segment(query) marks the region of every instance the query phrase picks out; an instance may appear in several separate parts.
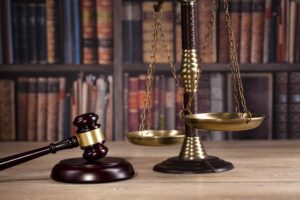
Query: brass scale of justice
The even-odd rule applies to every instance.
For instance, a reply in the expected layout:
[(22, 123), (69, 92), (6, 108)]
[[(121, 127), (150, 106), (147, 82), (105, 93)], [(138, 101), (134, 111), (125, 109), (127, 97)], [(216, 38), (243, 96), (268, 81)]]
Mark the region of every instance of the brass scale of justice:
[(230, 54), (230, 66), (235, 109), (234, 113), (225, 112), (223, 113), (196, 113), (196, 95), (198, 88), (199, 80), (201, 73), (201, 65), (203, 62), (216, 18), (216, 14), (218, 6), (218, 0), (212, 0), (211, 13), (211, 17), (208, 23), (207, 32), (201, 53), (200, 62), (198, 62), (196, 47), (195, 8), (196, 4), (196, 0), (179, 0), (181, 4), (182, 52), (182, 59), (180, 71), (180, 75), (183, 84), (184, 92), (181, 92), (182, 110), (178, 113), (180, 117), (185, 123), (185, 131), (175, 130), (149, 130), (149, 119), (150, 115), (149, 106), (150, 101), (149, 95), (152, 91), (153, 78), (157, 43), (160, 36), (163, 46), (168, 54), (168, 60), (177, 90), (179, 87), (179, 82), (173, 62), (169, 52), (161, 21), (162, 15), (160, 9), (164, 1), (159, 1), (157, 5), (154, 5), (154, 27), (152, 49), (149, 65), (147, 71), (146, 91), (145, 95), (144, 108), (141, 114), (141, 123), (138, 131), (128, 132), (127, 137), (130, 142), (137, 145), (154, 146), (159, 146), (183, 143), (181, 149), (179, 156), (170, 158), (154, 166), (153, 170), (166, 173), (212, 173), (225, 171), (233, 169), (233, 164), (214, 156), (208, 156), (201, 141), (201, 137), (197, 130), (212, 131), (241, 131), (253, 129), (258, 127), (266, 117), (260, 114), (251, 113), (248, 109), (244, 95), (235, 45), (235, 42), (231, 26), (231, 22), (228, 5), (228, 0), (224, 0), (225, 19), (229, 50)]
[[(147, 72), (146, 91), (144, 105), (144, 109), (141, 115), (141, 123), (138, 131), (130, 132), (127, 135), (128, 140), (134, 144), (152, 146), (159, 146), (183, 143), (179, 156), (170, 158), (154, 166), (155, 171), (167, 173), (210, 173), (221, 172), (233, 169), (232, 164), (217, 157), (207, 155), (197, 129), (212, 131), (239, 131), (253, 129), (260, 125), (264, 119), (263, 115), (251, 113), (247, 108), (245, 99), (243, 94), (243, 90), (232, 31), (230, 17), (228, 9), (228, 1), (224, 0), (224, 6), (226, 17), (226, 21), (230, 52), (230, 66), (232, 78), (232, 84), (234, 96), (234, 101), (236, 108), (235, 113), (206, 113), (196, 114), (196, 103), (195, 97), (201, 72), (201, 66), (208, 44), (209, 38), (212, 33), (212, 27), (216, 18), (217, 4), (217, 0), (212, 0), (212, 15), (208, 25), (208, 32), (206, 36), (200, 60), (200, 66), (198, 62), (195, 41), (196, 36), (195, 25), (195, 10), (196, 0), (180, 0), (181, 4), (182, 34), (183, 47), (181, 68), (180, 71), (184, 89), (182, 93), (182, 110), (179, 114), (185, 123), (185, 131), (173, 130), (149, 130), (149, 94), (152, 88), (155, 59), (155, 52), (159, 34), (163, 42), (163, 46), (168, 50), (161, 22), (161, 14), (160, 10), (164, 0), (160, 0), (154, 7), (154, 29), (152, 51), (149, 66)], [(125, 180), (134, 177), (135, 173), (132, 164), (123, 158), (113, 157), (106, 157), (109, 149), (104, 145), (105, 141), (101, 125), (97, 123), (98, 117), (95, 113), (86, 113), (75, 118), (73, 123), (76, 127), (76, 135), (57, 143), (52, 143), (48, 146), (25, 152), (0, 159), (0, 171), (57, 151), (73, 148), (79, 146), (83, 151), (83, 158), (71, 158), (62, 160), (53, 167), (51, 173), (51, 178), (57, 181), (71, 183), (101, 183)], [(168, 58), (172, 73), (178, 88), (179, 86), (179, 80), (169, 52)], [(243, 112), (239, 111), (241, 107)]]

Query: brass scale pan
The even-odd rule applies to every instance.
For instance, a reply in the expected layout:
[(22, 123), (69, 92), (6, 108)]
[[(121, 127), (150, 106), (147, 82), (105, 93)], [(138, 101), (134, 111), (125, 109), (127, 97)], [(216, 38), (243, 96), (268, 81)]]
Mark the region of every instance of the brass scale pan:
[[(200, 114), (193, 114), (185, 116), (185, 122), (193, 128), (202, 130), (215, 131), (243, 131), (253, 129), (257, 127), (261, 124), (265, 117), (265, 116), (259, 114), (253, 113), (251, 115), (243, 113), (202, 113)], [(175, 130), (146, 130), (142, 131), (127, 132), (127, 137), (129, 141), (134, 144), (148, 146), (160, 146), (167, 145), (178, 144), (182, 143), (185, 135), (183, 131)]]

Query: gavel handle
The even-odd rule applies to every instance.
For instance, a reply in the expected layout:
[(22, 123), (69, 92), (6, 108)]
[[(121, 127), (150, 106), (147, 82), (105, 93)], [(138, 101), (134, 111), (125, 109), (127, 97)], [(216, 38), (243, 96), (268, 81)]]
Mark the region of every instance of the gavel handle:
[(60, 150), (68, 149), (76, 147), (79, 145), (78, 142), (77, 137), (73, 136), (73, 137), (67, 139), (61, 142), (54, 144), (52, 143), (48, 146), (40, 148), (26, 152), (18, 154), (4, 158), (0, 159), (0, 170), (3, 170), (16, 165), (26, 162), (31, 160), (45, 155), (51, 153), (55, 153)]

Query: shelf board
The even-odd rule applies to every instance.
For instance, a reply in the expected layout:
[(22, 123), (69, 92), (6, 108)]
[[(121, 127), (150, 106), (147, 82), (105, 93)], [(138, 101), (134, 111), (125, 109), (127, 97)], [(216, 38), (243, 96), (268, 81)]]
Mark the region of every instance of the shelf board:
[[(266, 64), (262, 63), (263, 64), (240, 64), (240, 71), (243, 72), (265, 72), (284, 71), (300, 71), (300, 63), (293, 64), (287, 63), (270, 63)], [(216, 64), (203, 64), (202, 68), (204, 72), (230, 72), (229, 64), (224, 64), (218, 63)], [(124, 71), (131, 72), (146, 72), (148, 65), (149, 64), (144, 63), (140, 63), (136, 64), (124, 64)], [(155, 70), (159, 72), (167, 72), (170, 70), (170, 66), (167, 64), (156, 64), (155, 66)], [(179, 65), (176, 65), (176, 68), (179, 69)]]
[(113, 66), (111, 65), (101, 65), (93, 64), (89, 65), (83, 64), (78, 65), (68, 64), (18, 64), (1, 64), (0, 67), (0, 72), (51, 72), (104, 72), (108, 73), (109, 72), (113, 73)]

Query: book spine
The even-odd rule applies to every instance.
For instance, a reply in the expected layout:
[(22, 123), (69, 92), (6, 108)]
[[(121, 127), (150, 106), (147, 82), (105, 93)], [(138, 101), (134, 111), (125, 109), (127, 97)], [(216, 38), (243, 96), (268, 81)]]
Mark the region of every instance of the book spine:
[(1, 80), (0, 83), (0, 118), (1, 116), (0, 125), (0, 129), (1, 127), (0, 134), (0, 141), (12, 141), (16, 139), (15, 120), (15, 102), (14, 93), (15, 95), (14, 88), (14, 82), (11, 80)]
[(37, 81), (37, 108), (38, 106), (37, 113), (37, 141), (46, 141), (47, 125), (47, 79), (43, 77), (39, 77)]
[(12, 7), (11, 0), (4, 0), (2, 6), (1, 5), (3, 16), (2, 18), (1, 16), (1, 24), (3, 32), (2, 37), (3, 45), (3, 49), (5, 49), (5, 51), (3, 51), (3, 62), (7, 64), (13, 64), (14, 62), (13, 47), (12, 28)]
[(160, 76), (156, 75), (154, 78), (153, 96), (153, 118), (152, 116), (153, 124), (153, 128), (154, 130), (158, 130), (159, 128), (159, 109), (160, 97), (160, 93), (159, 89), (160, 85)]
[(28, 33), (29, 25), (29, 8), (28, 4), (24, 3), (21, 3), (20, 6), (20, 12), (19, 16), (20, 22), (20, 45), (20, 51), (21, 63), (26, 64), (30, 63), (29, 62), (29, 31)]
[(181, 118), (180, 113), (183, 108), (182, 101), (183, 103), (183, 96), (184, 88), (182, 87), (178, 87), (180, 88), (176, 88), (176, 98), (175, 102), (176, 106), (176, 129), (179, 130), (184, 130), (185, 126), (184, 120), (182, 119)]
[(141, 6), (140, 2), (130, 1), (124, 1), (123, 6), (124, 11), (123, 14), (122, 20), (122, 24), (123, 52), (123, 61), (127, 63), (141, 62), (142, 60), (142, 15)]
[(265, 1), (263, 0), (253, 0), (252, 3), (252, 25), (251, 32), (252, 30), (251, 37), (251, 63), (260, 63), (262, 62), (263, 54), (263, 50), (264, 22), (264, 17)]
[(28, 101), (27, 108), (28, 106), (27, 119), (27, 124), (28, 122), (27, 129), (27, 140), (30, 141), (36, 141), (37, 137), (37, 79), (35, 78), (28, 78)]
[(288, 73), (286, 72), (279, 72), (275, 74), (275, 103), (274, 130), (274, 139), (287, 139), (288, 127)]
[[(295, 52), (294, 57), (295, 55), (295, 62), (298, 63), (300, 62), (300, 37), (296, 37), (296, 41), (295, 44), (296, 42)], [(300, 19), (300, 0), (297, 0), (297, 11), (299, 12), (296, 12), (297, 14), (296, 18), (299, 19)], [(297, 20), (296, 29), (296, 34), (297, 36), (300, 35), (300, 20)]]
[(72, 64), (73, 60), (73, 51), (72, 40), (73, 42), (72, 35), (72, 25), (71, 6), (71, 0), (63, 0), (63, 31), (64, 39), (63, 43), (64, 47), (64, 63), (67, 64)]
[(98, 63), (101, 64), (112, 64), (113, 60), (113, 1), (111, 0), (97, 0), (97, 27), (98, 49)]
[[(124, 101), (123, 108), (123, 114), (124, 124), (123, 122), (124, 132), (127, 133), (129, 131), (128, 126), (129, 113), (128, 104), (128, 96), (129, 90), (128, 92), (129, 82), (129, 75), (128, 73), (124, 73), (123, 80), (123, 84), (124, 82), (123, 87), (123, 103)], [(124, 138), (123, 139), (124, 141)]]
[(231, 19), (232, 31), (234, 36), (235, 42), (235, 46), (237, 54), (237, 56), (240, 51), (240, 46), (241, 28), (241, 0), (232, 0), (230, 3), (230, 15)]
[(37, 12), (36, 23), (37, 29), (36, 27), (37, 33), (36, 32), (37, 40), (37, 55), (38, 63), (41, 64), (46, 64), (47, 62), (47, 47), (46, 40), (47, 42), (46, 33), (46, 20), (45, 3), (37, 3)]
[(243, 0), (241, 6), (241, 28), (240, 51), (240, 62), (243, 63), (250, 63), (250, 59), (251, 41), (251, 10), (252, 4), (251, 0)]
[[(138, 77), (139, 81), (138, 83), (139, 87), (138, 94), (138, 98), (139, 104), (138, 102), (139, 108), (138, 106), (139, 123), (141, 123), (141, 116), (143, 113), (144, 109), (146, 105), (145, 105), (146, 87), (147, 78), (146, 75), (141, 75)], [(145, 123), (145, 129), (148, 125), (150, 127), (152, 124), (152, 117), (151, 119), (152, 113), (152, 108), (151, 101), (152, 101), (151, 97), (153, 93), (151, 91), (151, 95), (149, 92), (148, 95), (147, 103), (148, 108), (148, 112), (145, 112), (145, 120), (144, 125)]]
[[(227, 33), (226, 28), (225, 15), (225, 11), (222, 5), (223, 5), (223, 1), (221, 0), (219, 0), (219, 5), (218, 19), (218, 40), (219, 38), (218, 45), (218, 62), (221, 63), (228, 63), (229, 61), (229, 50)], [(206, 25), (209, 20), (209, 14), (208, 17), (203, 18), (206, 19), (206, 23), (201, 23)], [(207, 28), (205, 29), (204, 27), (203, 41), (205, 36), (205, 35), (207, 32)], [(207, 9), (210, 9), (210, 7), (207, 7)], [(207, 12), (209, 13), (208, 10)], [(203, 42), (204, 44), (204, 41)]]
[(285, 40), (285, 36), (286, 38), (285, 31), (286, 13), (286, 2), (282, 0), (280, 2), (280, 4), (278, 17), (277, 24), (277, 52), (276, 54), (277, 62), (284, 62), (285, 60)]
[(73, 118), (71, 118), (71, 94), (69, 93), (66, 94), (65, 103), (65, 110), (64, 115), (65, 113), (64, 118), (65, 119), (64, 126), (64, 138), (68, 138), (71, 137), (71, 126)]
[[(181, 23), (181, 4), (180, 2), (176, 2), (175, 13), (175, 49), (176, 53), (175, 56), (176, 63), (181, 63), (182, 55), (182, 40)], [(200, 4), (201, 2), (197, 3)], [(200, 18), (199, 19), (200, 21)]]
[(36, 13), (37, 7), (35, 3), (29, 3), (28, 6), (29, 19), (28, 31), (28, 37), (29, 55), (29, 63), (32, 64), (37, 64), (37, 24), (36, 20), (37, 12)]
[(296, 0), (291, 0), (290, 5), (290, 28), (289, 26), (290, 31), (288, 36), (289, 38), (289, 49), (288, 62), (290, 63), (294, 63), (295, 61), (294, 53), (295, 51), (295, 44), (296, 38), (295, 40), (296, 28), (296, 19), (297, 5)]
[(159, 128), (160, 130), (164, 130), (166, 127), (166, 79), (164, 75), (161, 75), (160, 78), (160, 99), (159, 116)]
[(73, 0), (72, 3), (73, 29), (73, 33), (74, 35), (73, 40), (74, 60), (74, 64), (81, 64), (82, 60), (82, 54), (81, 49), (82, 51), (81, 34), (81, 23), (80, 18), (81, 20), (80, 13), (80, 9), (81, 11), (80, 4), (80, 0)]
[(96, 5), (96, 0), (82, 0), (81, 11), (82, 28), (83, 52), (83, 64), (96, 64), (98, 60), (97, 51), (97, 32)]
[(18, 14), (20, 10), (20, 4), (16, 2), (13, 2), (12, 5), (12, 32), (13, 44), (13, 48), (14, 62), (15, 64), (19, 64), (21, 63), (20, 52), (20, 31), (21, 23), (19, 22), (19, 18)]
[(270, 57), (271, 52), (270, 48), (271, 38), (272, 25), (271, 27), (272, 15), (272, 0), (265, 0), (265, 6), (264, 23), (264, 32), (263, 49), (263, 63), (267, 63), (270, 62)]
[[(106, 135), (106, 140), (111, 141), (115, 140), (116, 135), (114, 134), (113, 133), (113, 81), (112, 76), (109, 75), (107, 78), (108, 84), (108, 95), (106, 109), (105, 121), (106, 123), (105, 131)], [(122, 133), (120, 136), (122, 137)], [(119, 136), (116, 137), (119, 138)]]
[(24, 77), (19, 77), (17, 80), (17, 140), (20, 141), (26, 141), (27, 139), (27, 130), (28, 122), (27, 124), (28, 102), (28, 79)]
[(59, 98), (58, 94), (59, 90), (59, 83), (57, 78), (53, 78), (49, 77), (47, 81), (47, 103), (48, 101), (47, 108), (47, 141), (56, 141), (58, 138), (58, 116)]
[(293, 139), (300, 138), (300, 89), (300, 73), (298, 72), (294, 72), (289, 74), (289, 86), (288, 90), (289, 92), (288, 115), (288, 120), (289, 118), (288, 125), (288, 139)]
[(47, 62), (50, 64), (58, 63), (61, 62), (61, 58), (60, 45), (61, 47), (60, 35), (61, 31), (60, 30), (60, 14), (59, 1), (57, 0), (46, 0), (46, 26), (47, 46)]
[[(155, 2), (151, 1), (146, 1), (142, 2), (143, 21), (142, 26), (142, 32), (143, 58), (143, 62), (148, 62), (151, 55), (152, 42), (153, 36), (153, 6)], [(174, 19), (173, 6), (172, 2), (168, 1), (166, 1), (163, 6), (162, 13), (162, 22), (164, 25), (164, 32), (166, 40), (166, 44), (167, 44), (170, 55), (174, 55), (174, 26), (173, 21)], [(168, 63), (168, 53), (166, 49), (165, 49), (163, 45), (158, 45), (156, 51), (156, 61), (159, 63)]]
[(137, 77), (129, 77), (128, 92), (128, 108), (129, 112), (128, 121), (128, 130), (131, 131), (135, 131), (139, 130), (138, 121), (139, 123), (139, 116), (138, 112), (139, 106), (139, 81)]
[(65, 116), (65, 112), (66, 106), (65, 108), (66, 92), (66, 80), (64, 77), (60, 77), (58, 81), (59, 81), (59, 90), (58, 94), (59, 98), (58, 107), (58, 140), (60, 141), (64, 139), (64, 132)]
[(166, 129), (171, 130), (175, 129), (175, 115), (176, 117), (175, 110), (176, 110), (175, 103), (175, 98), (176, 100), (175, 93), (176, 89), (175, 88), (175, 82), (173, 78), (174, 77), (168, 77), (166, 81), (167, 85), (166, 86), (166, 93), (165, 97), (166, 107)]
[(276, 0), (278, 1), (274, 1), (272, 5), (272, 12), (271, 25), (269, 49), (270, 53), (270, 62), (276, 62), (277, 58), (277, 53), (278, 45), (277, 47), (278, 41), (277, 43), (278, 35), (279, 33), (277, 32), (278, 28), (279, 15), (280, 11), (280, 3), (277, 2), (281, 0)]

